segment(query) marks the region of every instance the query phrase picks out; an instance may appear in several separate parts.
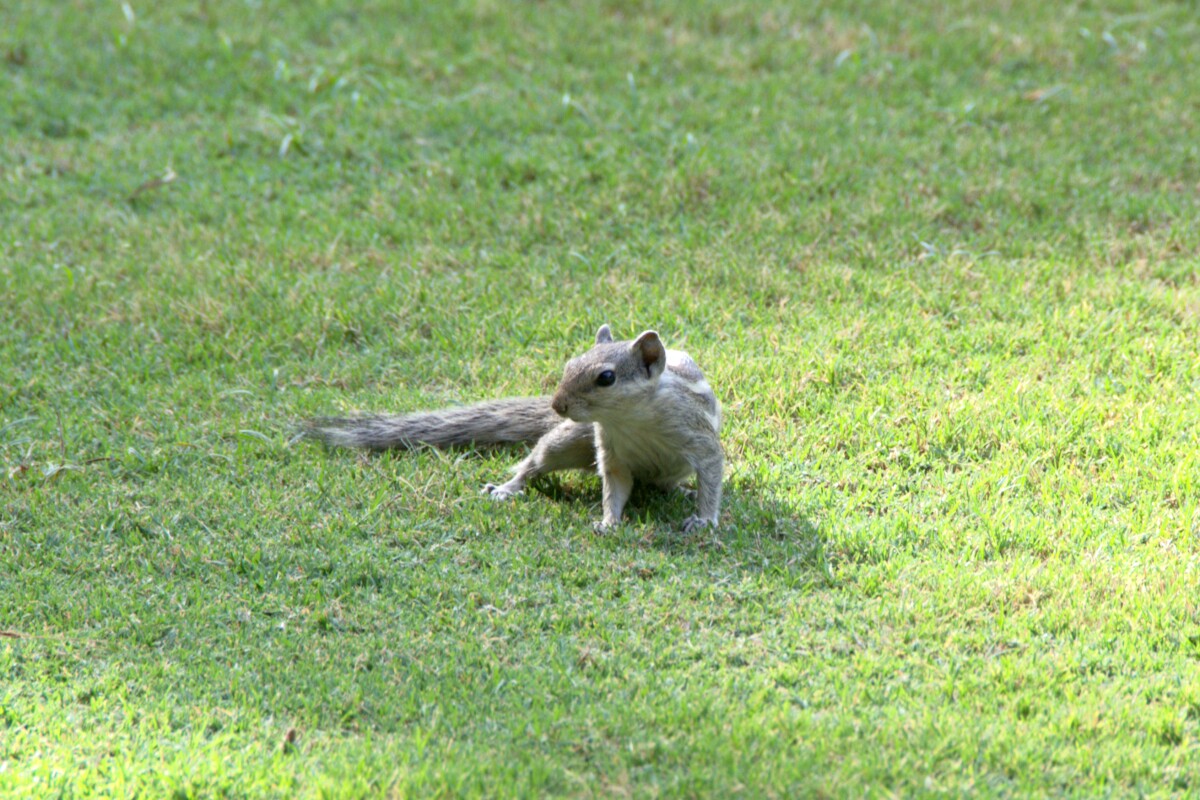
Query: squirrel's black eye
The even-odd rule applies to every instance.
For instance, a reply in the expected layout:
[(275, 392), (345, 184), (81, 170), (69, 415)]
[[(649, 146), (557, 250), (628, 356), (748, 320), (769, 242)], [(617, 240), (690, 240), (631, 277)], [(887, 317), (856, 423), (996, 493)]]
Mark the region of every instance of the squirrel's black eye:
[(616, 377), (614, 371), (610, 370), (606, 370), (598, 374), (596, 379), (596, 383), (598, 386), (605, 387), (613, 385), (615, 383)]

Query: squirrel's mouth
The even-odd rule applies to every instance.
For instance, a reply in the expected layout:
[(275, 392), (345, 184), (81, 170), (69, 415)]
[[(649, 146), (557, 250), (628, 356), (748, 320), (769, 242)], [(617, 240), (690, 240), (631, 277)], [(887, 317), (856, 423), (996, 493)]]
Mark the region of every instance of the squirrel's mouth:
[(593, 421), (588, 413), (585, 405), (576, 403), (568, 406), (564, 405), (563, 410), (555, 409), (561, 416), (576, 422), (589, 422)]
[(560, 416), (574, 421), (583, 422), (589, 421), (587, 413), (587, 404), (578, 400), (574, 402), (569, 402), (566, 397), (555, 396), (551, 402), (551, 409)]

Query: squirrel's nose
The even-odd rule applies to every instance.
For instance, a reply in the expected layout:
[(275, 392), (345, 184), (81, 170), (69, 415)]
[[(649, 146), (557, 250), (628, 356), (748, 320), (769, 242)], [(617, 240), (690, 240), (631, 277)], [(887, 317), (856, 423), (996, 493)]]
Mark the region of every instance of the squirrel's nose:
[(568, 405), (566, 401), (559, 396), (555, 396), (551, 402), (551, 406), (554, 411), (561, 416), (566, 416)]

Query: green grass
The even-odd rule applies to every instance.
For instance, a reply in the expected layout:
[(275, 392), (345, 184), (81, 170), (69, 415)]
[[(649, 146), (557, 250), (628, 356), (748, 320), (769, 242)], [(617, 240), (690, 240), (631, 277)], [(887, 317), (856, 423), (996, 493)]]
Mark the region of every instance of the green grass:
[[(0, 652), (0, 795), (53, 797), (646, 796), (1193, 796), (1200, 791), (1200, 402), (1200, 22), (1191, 3), (660, 3), (56, 2), (15, 1), (0, 24)], [(551, 480), (519, 502), (496, 505), (477, 493), (521, 452), (360, 455), (289, 442), (296, 419), (329, 412), (400, 410), (546, 390), (603, 321), (625, 337), (651, 326), (700, 361), (726, 407), (727, 497), (718, 534), (679, 535), (686, 501), (636, 495), (628, 525), (597, 537), (598, 480), (583, 475)]]

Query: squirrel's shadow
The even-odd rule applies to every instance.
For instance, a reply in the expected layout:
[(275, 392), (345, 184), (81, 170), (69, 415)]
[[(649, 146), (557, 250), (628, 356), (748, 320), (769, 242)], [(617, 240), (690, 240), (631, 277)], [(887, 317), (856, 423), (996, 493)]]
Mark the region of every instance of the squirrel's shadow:
[[(783, 568), (790, 573), (805, 572), (831, 585), (834, 578), (827, 561), (825, 535), (811, 515), (778, 497), (769, 486), (743, 473), (725, 479), (719, 527), (682, 532), (682, 524), (695, 510), (694, 491), (689, 487), (667, 491), (647, 484), (635, 484), (625, 511), (625, 522), (617, 531), (606, 533), (638, 547), (648, 547), (676, 554), (718, 553), (739, 563), (741, 569), (761, 570)], [(598, 476), (576, 470), (541, 475), (530, 483), (526, 493), (540, 495), (555, 503), (592, 507), (598, 515), (603, 489)], [(450, 448), (457, 453), (488, 457), (510, 450), (503, 445)], [(402, 457), (396, 450), (366, 455)]]
[[(682, 521), (695, 511), (694, 493), (691, 489), (666, 490), (636, 483), (626, 508), (625, 529), (636, 544), (675, 553), (698, 553), (711, 550), (743, 557), (744, 566), (783, 564), (790, 570), (812, 569), (830, 583), (833, 579), (826, 559), (824, 534), (810, 515), (783, 500), (753, 480), (735, 476), (725, 481), (720, 525), (717, 529), (704, 528), (688, 533), (681, 532)], [(550, 474), (531, 484), (530, 489), (555, 502), (599, 505), (602, 490), (599, 481)]]

